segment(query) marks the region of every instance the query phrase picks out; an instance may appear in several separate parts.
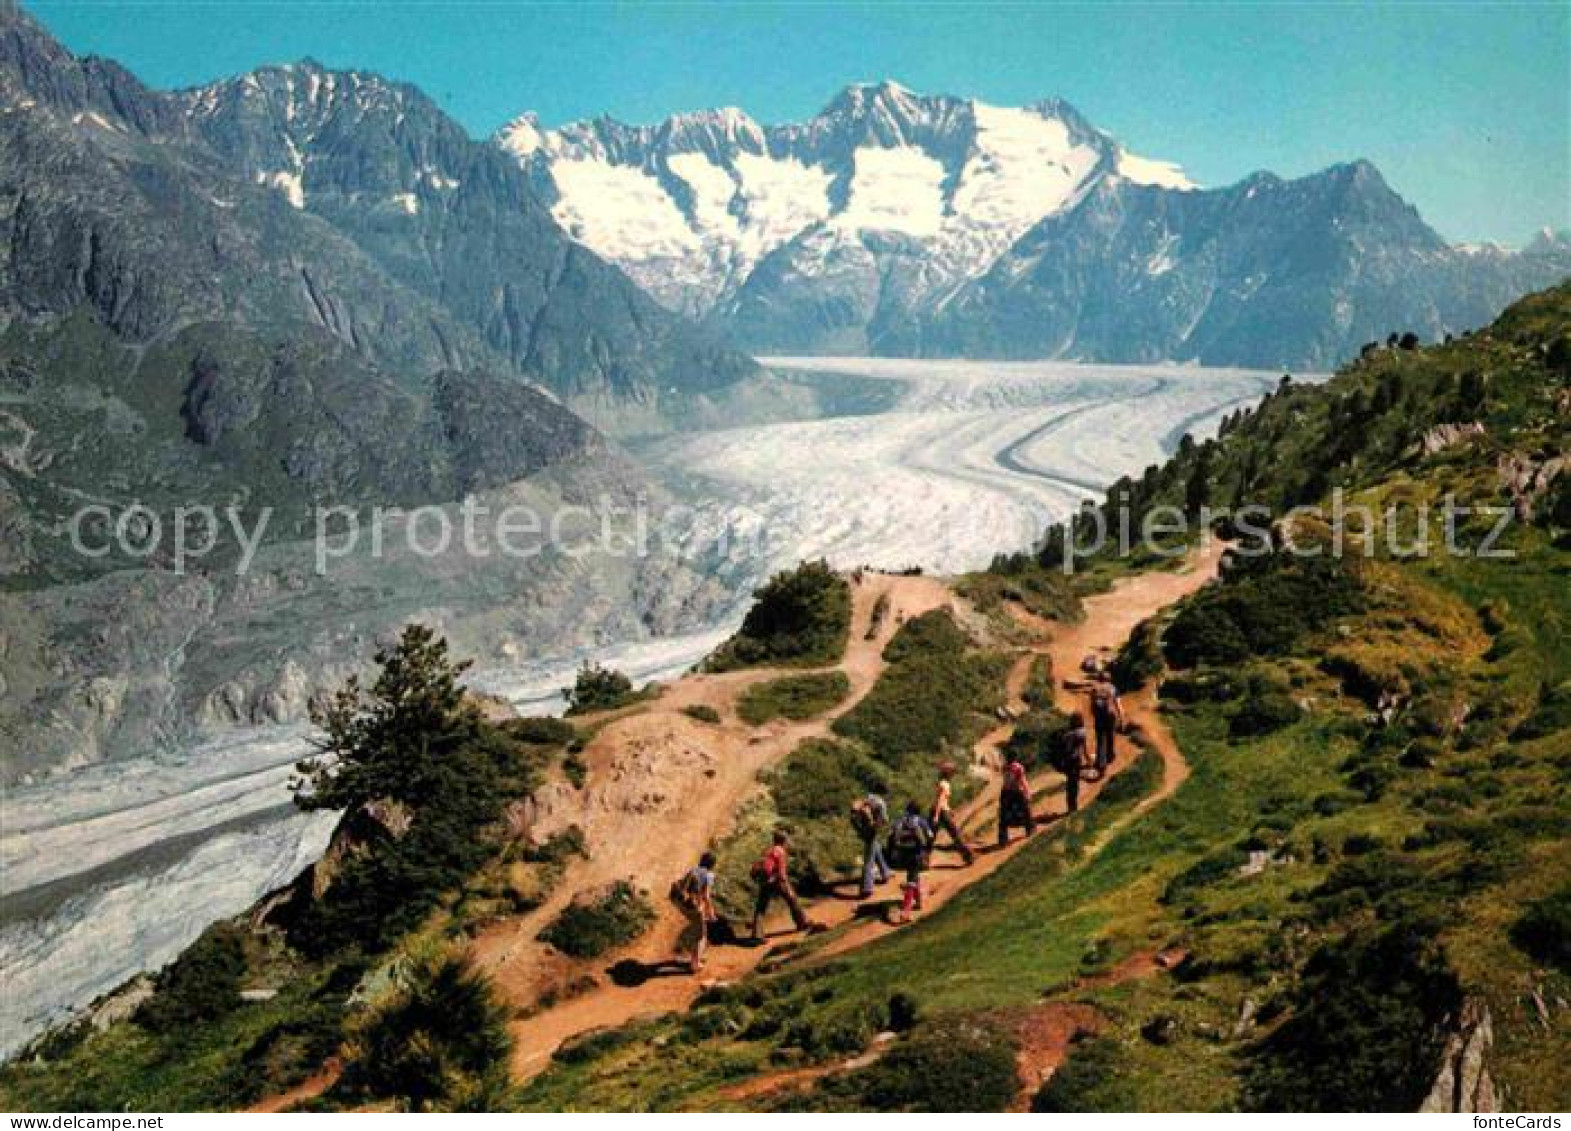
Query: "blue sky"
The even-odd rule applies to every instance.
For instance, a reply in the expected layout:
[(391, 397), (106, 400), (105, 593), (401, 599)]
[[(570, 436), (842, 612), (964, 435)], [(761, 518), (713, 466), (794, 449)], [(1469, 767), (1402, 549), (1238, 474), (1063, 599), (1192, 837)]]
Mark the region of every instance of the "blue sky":
[(187, 85), (309, 55), (329, 65), (371, 69), (417, 83), (480, 137), (523, 110), (536, 110), (548, 124), (605, 113), (634, 123), (715, 105), (738, 105), (765, 123), (809, 116), (849, 82), (894, 78), (917, 90), (972, 96), (1004, 105), (1062, 96), (1138, 153), (1178, 161), (1204, 185), (1224, 184), (1262, 167), (1290, 176), (1365, 156), (1448, 238), (1521, 244), (1540, 226), (1571, 227), (1571, 4), (1112, 3), (610, 3), (185, 0), (37, 0), (27, 6), (72, 49), (113, 56), (156, 86)]

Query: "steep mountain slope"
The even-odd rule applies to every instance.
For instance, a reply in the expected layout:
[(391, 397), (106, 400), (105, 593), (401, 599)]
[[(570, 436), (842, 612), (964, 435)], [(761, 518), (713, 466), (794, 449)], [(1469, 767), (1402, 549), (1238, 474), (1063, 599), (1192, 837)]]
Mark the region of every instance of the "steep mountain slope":
[(1105, 179), (1076, 206), (1037, 225), (935, 317), (926, 346), (939, 353), (1093, 357), (1113, 361), (1182, 360), (1261, 367), (1332, 367), (1395, 326), (1432, 340), (1483, 323), (1514, 296), (1571, 274), (1571, 241), (1546, 235), (1519, 254), (1450, 248), (1388, 185), (1369, 162), (1354, 162), (1290, 182), (1262, 173), (1226, 189), (1178, 193)]
[[(311, 506), (457, 504), (467, 496), (528, 502), (546, 514), (563, 501), (630, 500), (649, 486), (591, 427), (527, 379), (542, 358), (562, 382), (582, 381), (611, 398), (655, 398), (650, 358), (686, 365), (658, 342), (673, 318), (655, 311), (647, 339), (596, 327), (600, 309), (654, 310), (629, 282), (565, 241), (546, 219), (521, 230), (522, 211), (508, 209), (515, 251), (536, 235), (561, 272), (520, 317), (539, 349), (514, 360), (445, 301), (409, 286), (338, 226), (293, 204), (208, 144), (181, 99), (149, 90), (111, 62), (73, 58), (24, 12), (0, 8), (0, 284), (0, 524), (6, 529), (6, 598), (0, 605), (0, 728), (8, 739), (3, 778), (168, 745), (198, 722), (275, 722), (300, 716), (321, 672), (342, 667), (333, 608), (366, 641), (414, 611), (444, 606), (477, 650), (546, 643), (568, 646), (597, 625), (544, 593), (614, 594), (596, 616), (635, 635), (719, 594), (676, 563), (491, 557), (463, 571), (454, 554), (351, 563), (335, 578), (313, 569)], [(172, 573), (172, 540), (180, 506), (239, 507), (246, 530), (264, 530), (254, 576), (236, 575), (242, 549), (224, 529), (210, 557)], [(134, 504), (146, 508), (133, 528), (158, 540), (145, 549), (78, 552), (71, 520), (86, 504), (100, 509), (86, 541), (97, 548)], [(498, 614), (490, 587), (540, 595), (551, 615)], [(678, 383), (677, 374), (661, 371), (661, 393)]]
[(565, 238), (514, 163), (491, 147), (474, 142), (418, 89), (370, 74), (333, 71), (308, 63), (264, 70), (171, 97), (192, 128), (229, 162), (238, 176), (272, 187), (296, 209), (321, 217), (364, 249), (391, 276), (440, 305), (516, 368), (573, 402), (653, 401), (669, 395), (710, 393), (757, 371), (751, 362), (662, 310), (584, 246)]
[(1349, 358), (1366, 339), (1395, 325), (1438, 337), (1485, 323), (1524, 291), (1561, 280), (1571, 267), (1565, 239), (1553, 238), (1522, 253), (1450, 248), (1362, 161), (1287, 183), (1266, 173), (1214, 192), (1198, 192), (1175, 166), (1132, 155), (1061, 100), (1011, 110), (944, 96), (925, 96), (887, 83), (847, 88), (821, 115), (799, 124), (762, 127), (734, 108), (674, 117), (651, 127), (632, 127), (606, 118), (547, 130), (526, 114), (496, 137), (551, 195), (553, 213), (570, 234), (618, 264), (667, 306), (703, 317), (757, 353), (1141, 360), (1202, 358), (1210, 363), (1327, 368)]

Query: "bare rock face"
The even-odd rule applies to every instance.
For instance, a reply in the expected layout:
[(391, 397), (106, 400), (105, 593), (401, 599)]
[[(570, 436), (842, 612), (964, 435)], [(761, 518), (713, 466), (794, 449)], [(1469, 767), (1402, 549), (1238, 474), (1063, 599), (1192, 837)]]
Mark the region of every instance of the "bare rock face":
[(1501, 1100), (1486, 1062), (1493, 1045), (1492, 1020), (1487, 1006), (1477, 999), (1470, 998), (1465, 1001), (1443, 1051), (1441, 1065), (1432, 1089), (1419, 1108), (1420, 1112), (1473, 1113), (1499, 1112)]
[(103, 997), (92, 1006), (83, 1019), (96, 1031), (106, 1031), (115, 1024), (134, 1015), (143, 1003), (153, 996), (156, 986), (154, 978), (146, 973), (133, 978), (122, 986)]
[(379, 800), (370, 803), (341, 819), (323, 856), (286, 885), (262, 897), (248, 914), (252, 931), (272, 926), (288, 929), (308, 906), (320, 900), (348, 862), (371, 851), (377, 844), (402, 838), (412, 826), (414, 816), (407, 806), (395, 801)]
[(276, 682), (262, 697), (258, 705), (259, 721), (281, 723), (304, 717), (312, 691), (312, 683), (303, 669), (292, 660), (285, 662)]
[(1550, 487), (1571, 461), (1565, 456), (1556, 456), (1540, 461), (1519, 453), (1501, 455), (1498, 465), (1498, 475), (1502, 486), (1511, 499), (1516, 518), (1523, 523), (1532, 521), (1535, 503)]
[(1421, 449), (1424, 455), (1432, 455), (1475, 436), (1482, 436), (1486, 433), (1483, 425), (1479, 420), (1460, 424), (1450, 423), (1438, 425), (1426, 431), (1421, 440)]

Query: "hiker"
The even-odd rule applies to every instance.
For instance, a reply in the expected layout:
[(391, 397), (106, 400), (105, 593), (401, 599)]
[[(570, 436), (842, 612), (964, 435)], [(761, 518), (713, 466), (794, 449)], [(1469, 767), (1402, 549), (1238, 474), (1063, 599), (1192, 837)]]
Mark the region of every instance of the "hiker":
[(1069, 727), (1056, 735), (1054, 748), (1051, 754), (1052, 764), (1065, 778), (1066, 812), (1072, 814), (1078, 811), (1081, 774), (1084, 765), (1087, 745), (1087, 738), (1084, 715), (1077, 711), (1069, 716)]
[(1099, 673), (1091, 688), (1090, 696), (1095, 735), (1095, 750), (1094, 765), (1099, 779), (1104, 775), (1115, 757), (1115, 735), (1125, 724), (1123, 707), (1110, 673), (1104, 671)]
[(923, 815), (918, 803), (913, 800), (908, 802), (904, 814), (896, 823), (890, 835), (889, 848), (889, 859), (896, 867), (904, 870), (900, 922), (910, 922), (913, 910), (920, 911), (922, 907), (922, 874), (928, 864), (935, 833), (932, 826)]
[(873, 895), (875, 883), (884, 884), (890, 879), (890, 869), (881, 841), (882, 836), (889, 823), (888, 807), (882, 795), (883, 789), (881, 784), (874, 787), (851, 806), (851, 820), (854, 830), (863, 843), (863, 868), (859, 898), (866, 899)]
[(803, 911), (788, 875), (789, 859), (788, 852), (789, 838), (784, 830), (775, 830), (771, 846), (752, 867), (751, 876), (759, 884), (752, 922), (752, 936), (755, 941), (760, 938), (760, 926), (762, 918), (775, 898), (781, 898), (786, 903), (797, 931), (808, 931), (812, 925)]
[[(703, 967), (710, 926), (718, 917), (713, 904), (716, 858), (714, 852), (704, 852), (696, 866), (688, 871), (673, 885), (671, 896), (689, 922), (678, 941), (678, 953), (686, 950), (688, 954), (686, 962), (691, 973), (697, 974)], [(693, 941), (689, 947), (684, 945), (690, 935)]]
[(952, 788), (951, 779), (957, 770), (953, 762), (946, 761), (939, 766), (939, 779), (934, 802), (929, 815), (929, 824), (934, 834), (941, 829), (947, 832), (962, 856), (966, 867), (974, 864), (974, 853), (966, 841), (953, 813), (950, 800)]
[(999, 802), (998, 829), (998, 844), (1001, 848), (1008, 843), (1010, 829), (1017, 827), (1022, 828), (1027, 838), (1035, 832), (1035, 820), (1031, 810), (1031, 792), (1025, 767), (1018, 752), (1011, 752), (1004, 769), (1003, 781)]

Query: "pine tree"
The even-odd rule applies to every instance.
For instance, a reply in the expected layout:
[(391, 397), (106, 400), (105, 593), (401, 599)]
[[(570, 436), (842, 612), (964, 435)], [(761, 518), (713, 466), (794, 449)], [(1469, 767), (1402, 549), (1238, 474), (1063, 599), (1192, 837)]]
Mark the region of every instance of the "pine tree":
[(459, 678), (470, 664), (450, 660), (446, 641), (424, 625), (407, 625), (396, 647), (380, 650), (374, 658), (381, 670), (368, 693), (354, 676), (323, 707), (312, 707), (311, 719), (325, 734), (314, 742), (318, 754), (296, 764), (302, 777), (295, 794), (296, 804), (304, 809), (357, 809), (373, 800), (388, 799), (419, 809), (444, 758), (477, 736), (480, 723), (478, 712), (465, 702)]

